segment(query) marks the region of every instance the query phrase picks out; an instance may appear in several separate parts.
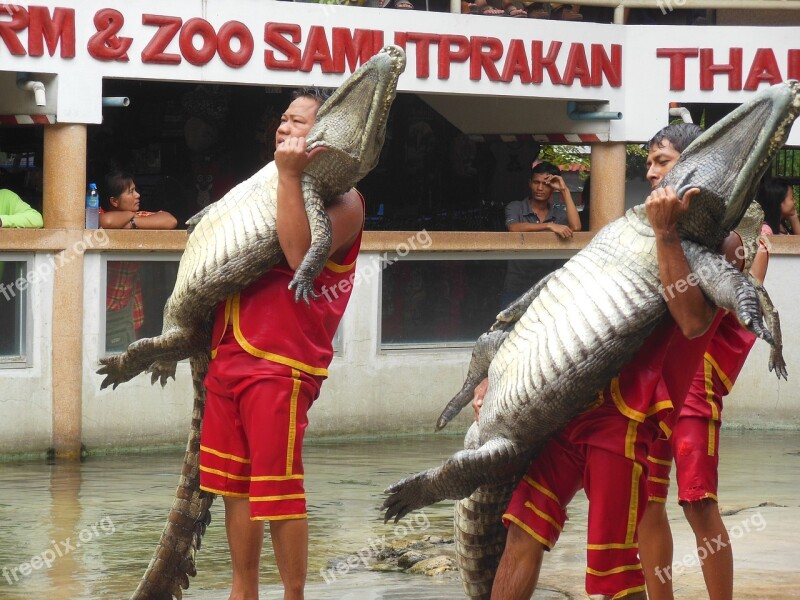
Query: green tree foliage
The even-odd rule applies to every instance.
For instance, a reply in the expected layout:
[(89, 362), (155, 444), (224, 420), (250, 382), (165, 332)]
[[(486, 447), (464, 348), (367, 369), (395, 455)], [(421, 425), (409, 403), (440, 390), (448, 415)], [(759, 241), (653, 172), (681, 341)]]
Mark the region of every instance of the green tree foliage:
[[(588, 177), (591, 166), (589, 150), (587, 146), (565, 145), (548, 145), (542, 147), (538, 158), (552, 163), (562, 168), (567, 168), (578, 165), (582, 168), (580, 174), (582, 181)], [(640, 144), (627, 144), (626, 149), (626, 179), (632, 179), (644, 173), (647, 154), (647, 150)]]

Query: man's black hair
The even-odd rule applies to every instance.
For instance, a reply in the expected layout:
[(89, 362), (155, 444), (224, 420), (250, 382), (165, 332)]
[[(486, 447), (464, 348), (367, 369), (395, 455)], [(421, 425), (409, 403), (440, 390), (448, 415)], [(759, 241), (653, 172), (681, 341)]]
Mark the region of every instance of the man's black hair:
[(292, 92), (291, 99), (293, 101), (299, 98), (304, 97), (312, 98), (322, 104), (331, 96), (334, 90), (332, 88), (312, 87), (305, 87), (296, 89)]
[(664, 127), (651, 138), (647, 144), (647, 151), (654, 146), (662, 147), (664, 144), (664, 140), (670, 142), (677, 152), (681, 153), (702, 133), (702, 129), (696, 124), (692, 123), (676, 123)]
[(553, 164), (549, 162), (544, 161), (539, 163), (531, 169), (530, 177), (529, 179), (533, 179), (534, 175), (541, 174), (547, 174), (559, 176), (561, 172), (559, 168)]

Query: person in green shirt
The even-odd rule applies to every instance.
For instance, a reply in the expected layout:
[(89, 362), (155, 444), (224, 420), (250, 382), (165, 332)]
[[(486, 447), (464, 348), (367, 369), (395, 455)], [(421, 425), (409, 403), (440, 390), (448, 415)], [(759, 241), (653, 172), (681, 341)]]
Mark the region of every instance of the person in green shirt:
[(8, 189), (0, 189), (0, 228), (43, 228), (43, 219), (41, 213), (33, 208), (25, 202), (15, 193)]

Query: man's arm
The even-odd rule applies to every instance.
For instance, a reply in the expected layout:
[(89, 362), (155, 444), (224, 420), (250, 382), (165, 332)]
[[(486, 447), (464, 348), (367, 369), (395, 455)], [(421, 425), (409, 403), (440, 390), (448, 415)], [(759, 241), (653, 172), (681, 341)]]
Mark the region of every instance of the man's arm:
[(569, 226), (560, 225), (548, 222), (549, 223), (510, 223), (506, 225), (509, 232), (537, 232), (552, 231), (556, 234), (559, 229)]
[[(147, 215), (141, 215), (132, 211), (107, 211), (99, 216), (99, 224), (101, 228), (110, 229), (135, 229), (158, 230), (171, 230), (177, 228), (177, 219), (170, 213), (162, 211)], [(137, 227), (134, 227), (131, 223), (132, 218)]]
[(681, 281), (689, 281), (690, 269), (681, 245), (681, 241), (677, 231), (677, 222), (686, 211), (693, 197), (700, 191), (696, 188), (689, 190), (681, 200), (677, 196), (673, 187), (655, 189), (647, 199), (645, 205), (647, 215), (655, 234), (658, 265), (661, 282), (664, 289), (671, 291), (665, 295), (670, 313), (684, 335), (690, 339), (701, 336), (708, 328), (713, 320), (716, 310), (697, 285), (681, 286), (684, 291), (676, 292), (676, 284)]
[(582, 227), (581, 220), (570, 191), (562, 176), (552, 176), (548, 181), (549, 185), (556, 191), (560, 192), (564, 200), (567, 218), (567, 223), (571, 231), (576, 232), (581, 231)]

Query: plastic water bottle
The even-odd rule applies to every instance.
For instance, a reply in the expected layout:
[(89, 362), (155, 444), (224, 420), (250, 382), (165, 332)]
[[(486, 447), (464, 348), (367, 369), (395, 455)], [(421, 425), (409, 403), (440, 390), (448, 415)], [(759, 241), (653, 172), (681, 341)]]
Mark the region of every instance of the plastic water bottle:
[(95, 183), (90, 183), (88, 192), (86, 198), (85, 229), (97, 229), (99, 226), (99, 197)]

